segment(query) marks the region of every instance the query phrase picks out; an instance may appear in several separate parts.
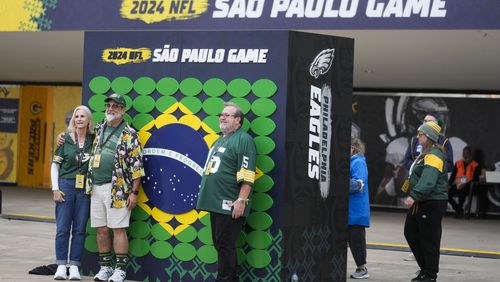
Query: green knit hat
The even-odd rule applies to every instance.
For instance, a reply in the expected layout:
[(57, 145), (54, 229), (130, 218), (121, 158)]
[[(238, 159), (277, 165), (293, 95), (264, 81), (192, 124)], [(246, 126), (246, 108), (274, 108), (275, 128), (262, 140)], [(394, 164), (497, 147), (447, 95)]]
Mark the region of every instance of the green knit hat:
[(430, 121), (423, 124), (418, 128), (418, 132), (422, 132), (424, 134), (431, 140), (435, 142), (437, 142), (441, 131), (441, 127), (434, 121)]

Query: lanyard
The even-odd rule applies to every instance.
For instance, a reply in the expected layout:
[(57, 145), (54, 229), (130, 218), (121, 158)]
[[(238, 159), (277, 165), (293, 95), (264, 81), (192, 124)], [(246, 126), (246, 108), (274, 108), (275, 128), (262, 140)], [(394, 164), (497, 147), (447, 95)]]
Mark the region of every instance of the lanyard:
[(84, 143), (82, 147), (83, 148), (80, 148), (78, 139), (78, 135), (75, 131), (75, 138), (76, 144), (75, 144), (77, 151), (77, 160), (79, 169), (80, 169), (83, 163), (84, 152), (85, 148), (86, 138), (84, 138)]
[(105, 131), (107, 126), (107, 124), (104, 124), (104, 126), (102, 130), (101, 135), (99, 139), (99, 144), (98, 146), (101, 151), (103, 147), (116, 132), (121, 126), (123, 122), (123, 119), (118, 126), (114, 128), (114, 129), (111, 133), (111, 134), (107, 136), (106, 140), (104, 142), (102, 141), (104, 136)]

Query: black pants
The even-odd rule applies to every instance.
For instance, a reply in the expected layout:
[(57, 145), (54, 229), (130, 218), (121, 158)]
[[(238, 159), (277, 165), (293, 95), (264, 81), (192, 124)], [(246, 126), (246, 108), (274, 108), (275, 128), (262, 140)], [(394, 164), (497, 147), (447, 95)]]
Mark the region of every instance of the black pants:
[(432, 200), (421, 202), (415, 202), (414, 206), (408, 212), (405, 223), (404, 232), (405, 237), (410, 247), (421, 270), (436, 279), (439, 270), (440, 244), (442, 232), (441, 222), (444, 215), (447, 204), (447, 200)]
[(212, 236), (213, 242), (218, 254), (218, 272), (216, 281), (239, 281), (237, 269), (236, 242), (238, 235), (241, 230), (245, 218), (241, 217), (237, 219), (234, 219), (229, 215), (214, 213), (210, 213)]
[(355, 225), (349, 225), (349, 239), (348, 237), (349, 243), (349, 247), (355, 262), (358, 267), (366, 264), (366, 258), (367, 254), (366, 249), (366, 237), (365, 226)]
[[(465, 185), (465, 187), (459, 190), (457, 189), (456, 185), (452, 185), (449, 191), (448, 201), (456, 212), (463, 212), (463, 205), (465, 202), (466, 197), (468, 196), (471, 188), (469, 183)], [(458, 203), (455, 201), (453, 197), (458, 195)]]

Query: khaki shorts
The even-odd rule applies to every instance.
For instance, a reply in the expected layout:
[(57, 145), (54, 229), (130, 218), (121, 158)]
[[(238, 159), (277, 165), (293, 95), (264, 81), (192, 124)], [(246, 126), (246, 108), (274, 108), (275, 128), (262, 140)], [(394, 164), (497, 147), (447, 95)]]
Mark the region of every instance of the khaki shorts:
[(107, 183), (102, 185), (93, 185), (91, 200), (90, 214), (91, 224), (93, 228), (106, 226), (110, 228), (126, 228), (129, 226), (131, 211), (127, 208), (111, 208), (111, 183)]

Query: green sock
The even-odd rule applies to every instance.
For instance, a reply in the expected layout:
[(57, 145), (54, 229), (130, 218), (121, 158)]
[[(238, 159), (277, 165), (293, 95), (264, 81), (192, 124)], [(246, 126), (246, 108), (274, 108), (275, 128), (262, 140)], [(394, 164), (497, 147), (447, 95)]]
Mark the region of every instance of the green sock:
[(99, 253), (99, 264), (101, 267), (106, 266), (111, 266), (111, 259), (112, 259), (110, 251), (105, 253)]
[(116, 254), (116, 265), (117, 269), (119, 267), (122, 269), (126, 269), (126, 268), (128, 264), (129, 258), (128, 259), (128, 254)]

